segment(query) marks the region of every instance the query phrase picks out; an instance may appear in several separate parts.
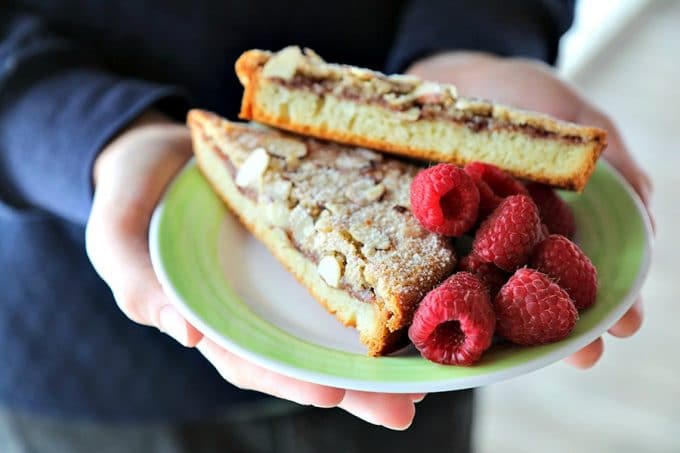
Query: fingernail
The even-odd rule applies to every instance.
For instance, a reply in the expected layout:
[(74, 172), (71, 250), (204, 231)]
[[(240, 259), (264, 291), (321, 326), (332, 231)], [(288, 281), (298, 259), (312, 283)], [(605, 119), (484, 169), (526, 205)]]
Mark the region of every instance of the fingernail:
[(181, 316), (172, 306), (166, 305), (160, 310), (159, 318), (160, 330), (173, 338), (184, 346), (188, 346), (188, 338), (185, 320)]
[(427, 395), (428, 394), (424, 394), (420, 395), (417, 395), (412, 401), (415, 403), (419, 403), (424, 400)]

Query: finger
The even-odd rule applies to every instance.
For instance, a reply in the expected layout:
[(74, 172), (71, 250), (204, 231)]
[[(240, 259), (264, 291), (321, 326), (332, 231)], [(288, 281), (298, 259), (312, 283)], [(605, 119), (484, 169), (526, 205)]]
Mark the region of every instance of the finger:
[(614, 166), (631, 185), (647, 208), (651, 219), (650, 205), (653, 188), (651, 180), (647, 174), (641, 168), (630, 153), (620, 132), (616, 126), (611, 120), (601, 113), (590, 108), (585, 108), (580, 112), (578, 121), (587, 124), (591, 124), (602, 128), (606, 130), (608, 134), (607, 139), (608, 144), (603, 156)]
[(608, 331), (611, 335), (622, 338), (631, 336), (639, 330), (643, 321), (643, 317), (642, 300), (639, 298), (633, 305), (614, 326), (611, 327)]
[(268, 370), (242, 359), (221, 347), (205, 336), (196, 347), (213, 365), (225, 380), (242, 389), (255, 390), (304, 405), (310, 405), (327, 408), (338, 406), (345, 395), (345, 391), (341, 389), (305, 382)]
[(413, 393), (415, 394), (410, 394), (411, 398), (414, 403), (418, 403), (424, 400), (427, 395), (427, 393)]
[(639, 196), (642, 202), (647, 206), (649, 205), (652, 191), (652, 184), (650, 178), (642, 171), (633, 158), (625, 149), (621, 139), (616, 132), (610, 134), (610, 144), (604, 156), (624, 177), (628, 181)]
[(406, 430), (411, 424), (415, 415), (415, 407), (410, 394), (391, 394), (364, 392), (348, 390), (339, 407), (360, 418), (366, 421), (377, 425), (381, 425), (394, 430)]
[(203, 338), (203, 334), (199, 331), (183, 318), (174, 306), (170, 304), (166, 304), (161, 307), (159, 314), (159, 329), (164, 333), (170, 336), (184, 346), (189, 347), (194, 347)]
[(642, 171), (630, 154), (626, 150), (622, 151), (620, 139), (614, 134), (611, 146), (605, 151), (604, 155), (607, 161), (614, 166), (629, 183), (634, 190), (638, 195), (646, 210), (653, 232), (655, 232), (656, 228), (655, 220), (651, 208), (651, 199), (653, 190), (653, 186), (651, 180), (647, 174)]
[(581, 369), (586, 369), (591, 367), (599, 360), (603, 353), (604, 345), (602, 338), (598, 338), (574, 354), (564, 360), (565, 363)]

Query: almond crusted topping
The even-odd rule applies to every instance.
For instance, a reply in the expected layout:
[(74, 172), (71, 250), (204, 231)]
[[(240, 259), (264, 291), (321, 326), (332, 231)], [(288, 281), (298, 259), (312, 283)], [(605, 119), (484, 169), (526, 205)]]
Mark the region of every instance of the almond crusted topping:
[(413, 95), (420, 104), (444, 104), (448, 105), (456, 101), (457, 96), (457, 92), (455, 87), (451, 85), (443, 84), (428, 81), (424, 81), (414, 90)]
[(329, 210), (325, 210), (320, 213), (314, 226), (316, 231), (328, 233), (332, 231), (333, 225), (331, 214)]
[(263, 194), (269, 200), (280, 201), (284, 201), (287, 206), (291, 192), (292, 188), (292, 184), (290, 181), (277, 178), (273, 178), (275, 179), (265, 181), (262, 188)]
[(295, 140), (284, 138), (272, 137), (264, 141), (265, 147), (269, 153), (287, 160), (292, 159), (298, 159), (304, 157), (307, 153), (307, 148), (305, 143)]
[(368, 167), (371, 165), (371, 161), (365, 158), (359, 154), (354, 155), (341, 155), (337, 157), (335, 164), (338, 168), (345, 169), (359, 169)]
[(349, 66), (349, 72), (358, 79), (362, 81), (368, 81), (376, 76), (375, 72), (371, 71), (367, 69), (351, 66)]
[(314, 231), (314, 225), (313, 218), (300, 203), (290, 212), (290, 219), (289, 219), (293, 237), (299, 244), (304, 244), (309, 236), (311, 236)]
[(492, 116), (493, 111), (493, 107), (490, 103), (473, 99), (464, 98), (460, 98), (456, 100), (455, 109), (461, 110), (477, 115), (488, 117)]
[(279, 78), (283, 80), (290, 80), (295, 76), (297, 69), (302, 63), (305, 60), (299, 47), (295, 46), (290, 46), (274, 54), (263, 67), (263, 76), (269, 78)]
[(432, 103), (438, 103), (444, 101), (444, 90), (442, 86), (438, 84), (431, 82), (425, 82), (422, 83), (417, 87), (413, 93), (413, 95), (418, 102), (423, 103), (429, 102)]
[(342, 264), (335, 255), (327, 255), (320, 260), (317, 268), (317, 272), (321, 277), (329, 286), (337, 288), (339, 285), (342, 274)]
[(421, 79), (417, 76), (406, 74), (392, 74), (387, 77), (391, 80), (400, 83), (411, 85), (416, 85), (421, 83)]
[(366, 250), (362, 249), (364, 253), (367, 251), (371, 252), (374, 250), (386, 250), (390, 248), (391, 244), (389, 237), (374, 227), (372, 227), (362, 222), (354, 222), (350, 224), (349, 232), (355, 240), (362, 243)]
[(271, 225), (283, 228), (288, 228), (289, 224), (289, 220), (291, 216), (291, 211), (286, 204), (279, 201), (263, 203), (265, 215), (267, 220)]
[(374, 151), (364, 148), (356, 148), (355, 153), (364, 158), (370, 161), (378, 162), (382, 160), (383, 159), (383, 155)]
[[(450, 273), (456, 261), (449, 239), (425, 231), (409, 211), (409, 191), (412, 179), (419, 170), (417, 166), (361, 148), (354, 148), (307, 138), (296, 137), (276, 131), (264, 131), (240, 128), (237, 144), (230, 149), (229, 156), (240, 174), (256, 148), (271, 158), (265, 176), (257, 187), (258, 208), (266, 221), (277, 231), (284, 229), (293, 246), (319, 265), (324, 261), (322, 278), (330, 285), (340, 285), (359, 297), (407, 300), (414, 304), (430, 289)], [(294, 169), (282, 164), (285, 158), (274, 152), (270, 156), (262, 147), (273, 148), (272, 143), (285, 139), (304, 144), (305, 154), (298, 153), (298, 166)], [(331, 259), (335, 259), (341, 270), (340, 277), (336, 268)]]
[(356, 204), (363, 205), (376, 201), (385, 193), (385, 186), (382, 184), (376, 184), (372, 179), (361, 179), (349, 185), (345, 191), (347, 198)]
[(255, 185), (261, 178), (267, 169), (270, 159), (269, 155), (264, 148), (258, 147), (251, 152), (239, 169), (235, 181), (239, 187), (247, 187)]
[(350, 205), (331, 202), (325, 204), (326, 209), (336, 218), (341, 218), (347, 216), (351, 213), (351, 209)]

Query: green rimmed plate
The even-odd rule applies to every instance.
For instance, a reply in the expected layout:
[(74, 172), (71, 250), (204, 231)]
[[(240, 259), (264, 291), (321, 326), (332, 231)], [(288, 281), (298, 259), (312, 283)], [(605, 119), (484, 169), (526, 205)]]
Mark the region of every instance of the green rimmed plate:
[(578, 223), (578, 242), (598, 268), (600, 289), (596, 305), (584, 312), (571, 336), (558, 343), (535, 347), (495, 345), (472, 367), (441, 366), (423, 359), (413, 350), (407, 349), (391, 357), (368, 358), (355, 330), (343, 327), (308, 295), (306, 291), (263, 246), (248, 233), (228, 211), (191, 161), (177, 177), (154, 214), (150, 230), (150, 248), (154, 268), (165, 290), (185, 317), (205, 334), (225, 348), (263, 367), (306, 381), (332, 386), (366, 391), (419, 393), (477, 387), (530, 372), (566, 357), (604, 333), (633, 303), (649, 268), (651, 249), (651, 228), (642, 204), (624, 179), (608, 164), (600, 162), (583, 194), (562, 193), (573, 209)]

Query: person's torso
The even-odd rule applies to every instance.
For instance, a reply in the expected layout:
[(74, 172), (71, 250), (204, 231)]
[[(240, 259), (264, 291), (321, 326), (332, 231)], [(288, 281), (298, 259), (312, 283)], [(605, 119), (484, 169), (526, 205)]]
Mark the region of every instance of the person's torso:
[(141, 1), (65, 0), (46, 2), (39, 0), (22, 0), (47, 18), (56, 32), (87, 46), (85, 50), (97, 52), (102, 63), (116, 73), (179, 85), (190, 90), (195, 106), (214, 110), (233, 119), (238, 111), (241, 89), (233, 69), (237, 57), (245, 50), (253, 48), (276, 50), (292, 44), (312, 48), (327, 61), (349, 63), (380, 70), (385, 63), (398, 26), (403, 0), (357, 0), (331, 1), (305, 0), (292, 1), (240, 0), (145, 0)]
[[(85, 251), (84, 228), (36, 211), (21, 211), (0, 201), (0, 346), (3, 350), (0, 371), (0, 406), (50, 414), (93, 416), (108, 418), (196, 416), (206, 409), (253, 397), (226, 384), (196, 351), (184, 349), (154, 330), (132, 324), (117, 308), (110, 292), (89, 264)], [(268, 1), (169, 1), (163, 0), (95, 1), (61, 0), (49, 1), (19, 1), (47, 21), (54, 32), (81, 45), (84, 52), (95, 53), (102, 67), (126, 77), (139, 78), (182, 86), (192, 95), (192, 106), (209, 109), (234, 119), (239, 107), (241, 90), (232, 68), (240, 52), (250, 48), (279, 49), (291, 43), (310, 47), (330, 61), (340, 61), (381, 69), (388, 54), (398, 22), (400, 0), (326, 2), (311, 0), (292, 2)]]

